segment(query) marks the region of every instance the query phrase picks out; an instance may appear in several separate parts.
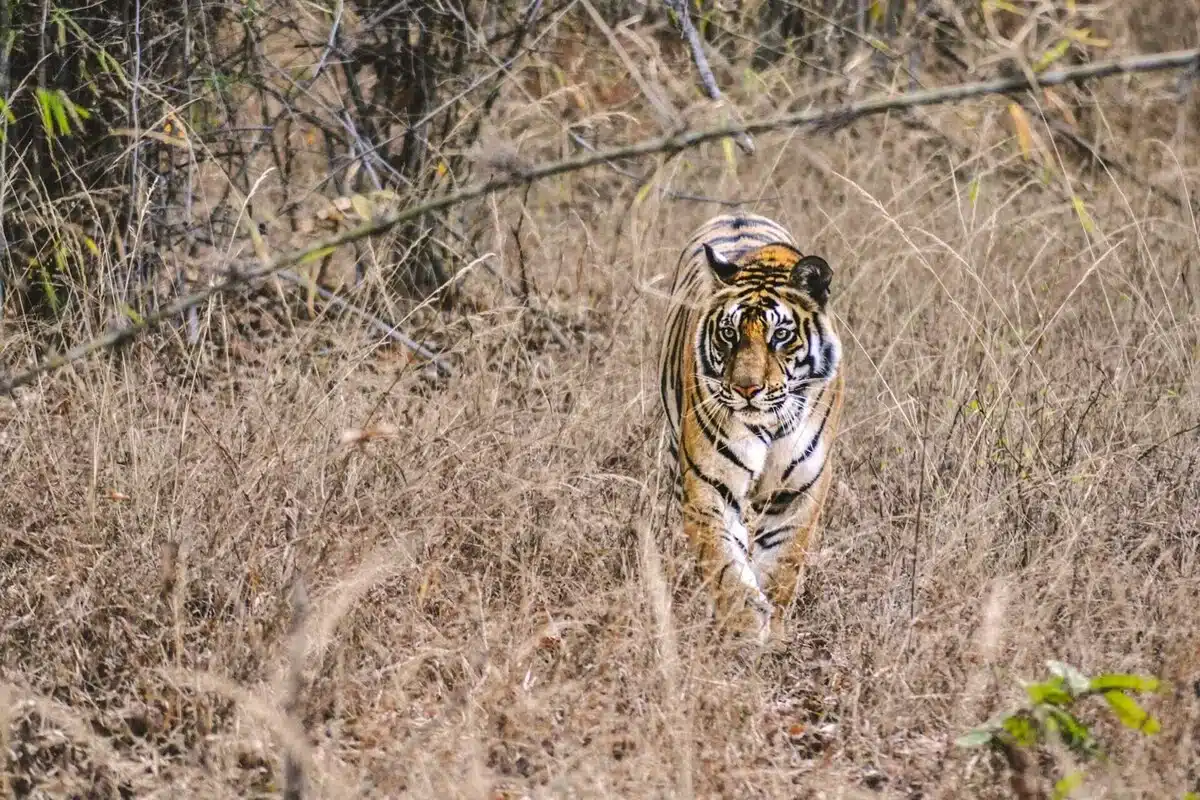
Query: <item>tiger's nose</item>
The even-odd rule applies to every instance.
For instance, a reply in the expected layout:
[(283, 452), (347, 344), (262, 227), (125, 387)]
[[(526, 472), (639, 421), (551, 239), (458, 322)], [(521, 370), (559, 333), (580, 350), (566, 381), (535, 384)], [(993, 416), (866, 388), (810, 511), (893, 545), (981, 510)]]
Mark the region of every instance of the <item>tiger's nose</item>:
[(733, 390), (742, 396), (747, 399), (751, 399), (761, 391), (763, 387), (757, 384), (744, 385), (736, 384), (732, 386)]

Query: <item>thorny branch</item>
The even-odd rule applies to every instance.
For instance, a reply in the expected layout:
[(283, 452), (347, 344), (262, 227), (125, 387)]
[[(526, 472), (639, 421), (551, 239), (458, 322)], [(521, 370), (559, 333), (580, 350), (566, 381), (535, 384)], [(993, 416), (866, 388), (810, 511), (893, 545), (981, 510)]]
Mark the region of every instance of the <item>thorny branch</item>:
[[(543, 179), (576, 171), (618, 159), (663, 154), (672, 155), (708, 142), (742, 133), (754, 134), (792, 127), (839, 127), (858, 119), (895, 110), (948, 103), (991, 94), (1001, 94), (1036, 88), (1029, 78), (1019, 75), (991, 80), (870, 98), (835, 109), (808, 110), (698, 131), (684, 131), (510, 173), (376, 219), (314, 245), (261, 261), (258, 266), (231, 272), (219, 282), (178, 299), (126, 328), (112, 331), (49, 358), (30, 369), (0, 383), (0, 394), (8, 395), (47, 372), (53, 371), (100, 351), (124, 344), (199, 304), (272, 275), (288, 267), (318, 259), (338, 247), (386, 231), (402, 223), (498, 191), (527, 185)], [(1036, 86), (1050, 86), (1116, 75), (1191, 67), (1200, 62), (1200, 48), (1116, 59), (1050, 71), (1036, 77)]]

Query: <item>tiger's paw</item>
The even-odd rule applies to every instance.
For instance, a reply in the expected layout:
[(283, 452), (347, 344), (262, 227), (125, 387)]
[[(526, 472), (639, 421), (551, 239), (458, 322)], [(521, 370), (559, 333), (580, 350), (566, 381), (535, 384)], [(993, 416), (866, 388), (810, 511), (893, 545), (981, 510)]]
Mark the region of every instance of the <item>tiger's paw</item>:
[(766, 645), (771, 638), (773, 627), (773, 609), (769, 599), (760, 591), (747, 592), (739, 597), (724, 597), (719, 599), (716, 605), (716, 621), (722, 632), (738, 641), (752, 643), (761, 647)]
[(769, 631), (767, 639), (763, 644), (764, 648), (773, 652), (782, 652), (788, 648), (788, 631), (784, 612), (777, 608), (771, 618), (769, 625)]

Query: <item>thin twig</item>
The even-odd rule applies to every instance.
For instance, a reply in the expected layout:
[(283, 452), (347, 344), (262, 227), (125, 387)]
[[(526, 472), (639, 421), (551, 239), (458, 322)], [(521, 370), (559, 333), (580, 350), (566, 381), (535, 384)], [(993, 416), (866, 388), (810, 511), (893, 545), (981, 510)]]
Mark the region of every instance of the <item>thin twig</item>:
[(440, 356), (409, 337), (394, 326), (347, 301), (335, 293), (289, 270), (281, 269), (275, 275), (300, 287), (313, 290), (331, 305), (363, 320), (379, 331), (386, 337), (394, 340), (422, 358), (429, 360), (443, 377), (447, 377), (454, 373), (451, 366)]
[[(857, 119), (896, 110), (953, 102), (991, 94), (1000, 94), (1033, 88), (1025, 76), (1017, 75), (997, 79), (872, 98), (835, 109), (803, 111), (698, 131), (686, 131), (518, 171), (386, 215), (306, 248), (260, 261), (258, 266), (242, 271), (232, 271), (220, 282), (183, 297), (127, 327), (111, 331), (51, 357), (27, 371), (0, 382), (0, 394), (8, 395), (47, 372), (53, 371), (105, 349), (124, 344), (195, 306), (292, 266), (317, 260), (336, 248), (386, 231), (404, 222), (495, 192), (520, 186), (622, 158), (675, 153), (742, 132), (754, 134), (792, 127), (842, 125)], [(1036, 80), (1040, 87), (1124, 74), (1158, 71), (1189, 67), (1200, 61), (1200, 50), (1193, 49), (1110, 60), (1043, 73)]]
[[(708, 61), (700, 36), (691, 19), (687, 0), (665, 0), (667, 5), (677, 16), (681, 33), (687, 41), (702, 84), (709, 98), (721, 104), (724, 99)], [(735, 143), (747, 154), (752, 156), (755, 151), (755, 144), (748, 134), (742, 132), (733, 136)]]
[[(760, 200), (764, 198), (736, 199), (725, 199), (682, 192), (676, 190), (659, 187), (659, 191), (665, 197), (671, 199), (713, 204), (729, 207), (736, 207)], [(640, 176), (611, 162), (605, 165), (619, 175), (635, 182), (639, 188), (654, 177), (654, 170), (648, 176)], [(568, 129), (567, 134), (577, 145), (590, 152), (597, 152), (596, 148), (589, 143), (575, 131)]]
[[(0, 114), (0, 253), (8, 253), (9, 249), (3, 216), (9, 184), (7, 172), (9, 156), (7, 151), (9, 139), (7, 133), (8, 125), (7, 116)], [(10, 75), (9, 62), (11, 50), (5, 45), (9, 40), (9, 33), (12, 28), (11, 8), (9, 3), (0, 1), (0, 97), (7, 103), (10, 99), (9, 91)], [(0, 274), (0, 324), (4, 319), (4, 315), (7, 287), (5, 275)], [(0, 779), (0, 789), (5, 787), (7, 779)], [(0, 745), (4, 744), (0, 737)]]
[(673, 129), (679, 127), (679, 116), (668, 100), (662, 97), (656, 89), (650, 85), (622, 45), (611, 28), (588, 0), (579, 0), (597, 27), (603, 34), (650, 105), (651, 109), (656, 112), (663, 130)]
[(1184, 435), (1200, 430), (1200, 423), (1179, 430), (1159, 441), (1143, 451), (1136, 457), (1136, 461), (1142, 461), (1163, 445), (1170, 441)]

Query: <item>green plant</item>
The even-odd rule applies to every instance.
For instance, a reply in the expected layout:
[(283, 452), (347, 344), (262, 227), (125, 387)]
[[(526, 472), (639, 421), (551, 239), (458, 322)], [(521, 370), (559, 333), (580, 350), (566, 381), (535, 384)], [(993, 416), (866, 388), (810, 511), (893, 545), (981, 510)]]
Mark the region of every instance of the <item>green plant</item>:
[[(1072, 666), (1059, 661), (1049, 661), (1047, 665), (1051, 675), (1047, 680), (1026, 685), (1027, 704), (1003, 714), (961, 736), (955, 744), (963, 748), (992, 747), (1003, 755), (1012, 771), (1011, 785), (1017, 798), (1045, 796), (1037, 786), (1036, 764), (1027, 752), (1041, 745), (1061, 743), (1082, 761), (1105, 758), (1103, 750), (1088, 724), (1076, 714), (1079, 702), (1099, 695), (1123, 725), (1151, 736), (1160, 730), (1160, 723), (1127, 692), (1152, 693), (1160, 690), (1161, 682), (1156, 677), (1119, 673), (1109, 673), (1090, 678)], [(1067, 797), (1083, 783), (1083, 772), (1072, 770), (1056, 777), (1051, 797), (1057, 800)]]

